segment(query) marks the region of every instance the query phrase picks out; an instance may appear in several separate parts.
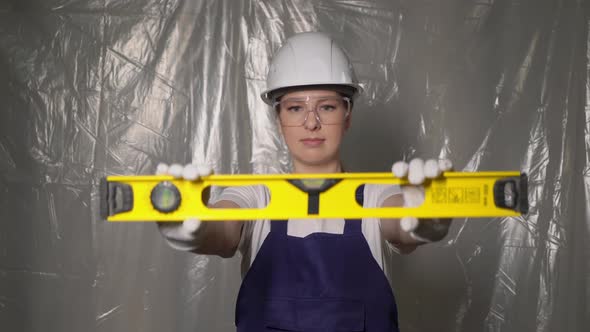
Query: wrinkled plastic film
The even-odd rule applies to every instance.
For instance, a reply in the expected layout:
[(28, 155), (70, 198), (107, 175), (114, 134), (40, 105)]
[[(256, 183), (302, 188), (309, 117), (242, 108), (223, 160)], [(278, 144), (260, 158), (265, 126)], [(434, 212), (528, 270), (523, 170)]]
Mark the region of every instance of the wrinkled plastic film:
[(589, 152), (590, 148), (589, 30), (587, 4), (574, 0), (447, 2), (412, 1), (153, 1), (7, 1), (0, 4), (0, 320), (3, 328), (16, 331), (234, 331), (234, 307), (240, 281), (240, 256), (229, 259), (173, 251), (164, 242), (154, 224), (108, 224), (98, 218), (98, 180), (104, 175), (152, 174), (159, 162), (206, 163), (218, 173), (272, 173), (290, 170), (290, 162), (273, 113), (259, 98), (271, 56), (286, 38), (301, 31), (325, 31), (347, 50), (366, 92), (355, 104), (342, 155), (346, 171), (388, 171), (395, 160), (419, 157), (451, 158), (457, 171), (518, 170), (528, 173), (530, 214), (515, 218), (455, 220), (447, 239), (387, 262), (385, 268), (392, 269), (402, 331), (585, 331), (590, 324), (590, 204)]

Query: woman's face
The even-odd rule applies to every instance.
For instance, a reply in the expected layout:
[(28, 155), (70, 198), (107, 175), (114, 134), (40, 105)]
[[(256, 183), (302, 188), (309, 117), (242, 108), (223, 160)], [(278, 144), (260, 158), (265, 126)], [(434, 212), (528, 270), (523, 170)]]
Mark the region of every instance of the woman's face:
[(279, 122), (285, 141), (295, 162), (308, 166), (321, 166), (339, 160), (339, 151), (343, 136), (350, 126), (350, 102), (335, 91), (329, 90), (304, 90), (287, 93), (283, 96), (276, 108), (278, 112)]

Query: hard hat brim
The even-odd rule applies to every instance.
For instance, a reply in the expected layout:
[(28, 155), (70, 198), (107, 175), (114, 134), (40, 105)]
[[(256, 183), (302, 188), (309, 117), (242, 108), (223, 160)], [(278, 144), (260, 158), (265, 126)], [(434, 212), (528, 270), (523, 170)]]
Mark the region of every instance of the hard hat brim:
[(348, 84), (344, 84), (340, 83), (336, 84), (332, 83), (319, 84), (312, 84), (280, 87), (269, 89), (261, 93), (262, 100), (267, 104), (272, 106), (275, 101), (282, 96), (291, 92), (305, 90), (332, 90), (346, 95), (353, 99), (362, 93), (364, 89), (361, 85), (352, 83)]

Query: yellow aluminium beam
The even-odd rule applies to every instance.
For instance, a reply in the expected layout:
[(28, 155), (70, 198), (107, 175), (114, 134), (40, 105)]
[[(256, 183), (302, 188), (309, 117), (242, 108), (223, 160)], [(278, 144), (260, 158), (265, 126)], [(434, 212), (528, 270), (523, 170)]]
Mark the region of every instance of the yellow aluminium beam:
[[(518, 172), (446, 172), (439, 178), (425, 181), (425, 202), (419, 207), (396, 207), (364, 208), (356, 202), (355, 189), (364, 184), (397, 185), (409, 185), (407, 180), (394, 177), (391, 173), (284, 174), (260, 175), (210, 175), (195, 181), (175, 179), (171, 176), (109, 176), (102, 179), (100, 188), (101, 216), (109, 221), (176, 221), (192, 218), (204, 220), (242, 220), (308, 218), (360, 218), (364, 217), (395, 218), (410, 216), (421, 218), (440, 218), (517, 216), (528, 212), (526, 174)], [(259, 209), (209, 209), (201, 200), (203, 191), (210, 186), (226, 187), (264, 185), (270, 190), (270, 202), (266, 207)]]

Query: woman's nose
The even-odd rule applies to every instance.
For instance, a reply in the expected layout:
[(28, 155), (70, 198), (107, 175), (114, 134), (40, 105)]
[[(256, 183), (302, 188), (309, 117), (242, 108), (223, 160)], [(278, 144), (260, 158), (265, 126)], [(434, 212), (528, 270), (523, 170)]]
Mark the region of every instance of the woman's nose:
[(311, 130), (316, 130), (320, 128), (321, 128), (321, 123), (319, 118), (317, 112), (313, 110), (309, 110), (305, 119), (304, 126), (306, 129)]

